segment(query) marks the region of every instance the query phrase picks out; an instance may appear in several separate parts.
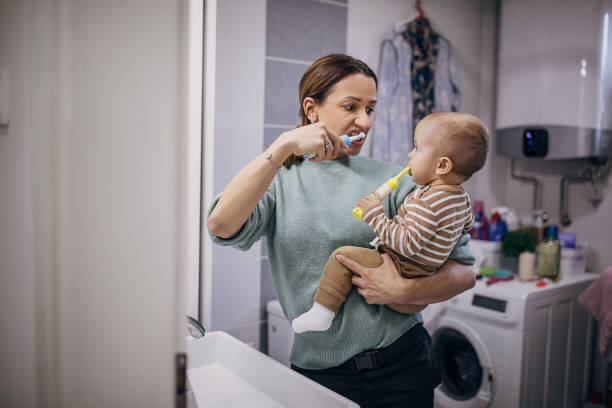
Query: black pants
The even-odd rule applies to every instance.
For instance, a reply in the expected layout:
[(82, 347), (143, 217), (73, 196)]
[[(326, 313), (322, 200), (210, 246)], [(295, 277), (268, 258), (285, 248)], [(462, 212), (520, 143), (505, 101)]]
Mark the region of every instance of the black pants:
[(400, 407), (429, 408), (433, 407), (434, 390), (440, 383), (440, 377), (432, 362), (431, 353), (431, 338), (422, 325), (418, 324), (412, 328), (389, 346), (375, 351), (375, 368), (365, 368), (360, 364), (355, 364), (355, 359), (360, 359), (364, 352), (339, 366), (320, 370), (302, 369), (292, 364), (292, 369), (359, 404), (362, 408), (379, 407)]

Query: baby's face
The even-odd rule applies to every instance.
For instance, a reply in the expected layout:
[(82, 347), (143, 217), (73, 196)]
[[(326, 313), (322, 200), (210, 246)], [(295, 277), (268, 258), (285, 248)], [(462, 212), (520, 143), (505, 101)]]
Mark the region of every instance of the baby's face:
[(410, 161), (411, 171), (410, 173), (414, 182), (419, 185), (426, 185), (436, 179), (436, 170), (439, 158), (435, 130), (435, 125), (433, 120), (423, 119), (417, 126), (415, 130), (413, 150), (408, 154)]

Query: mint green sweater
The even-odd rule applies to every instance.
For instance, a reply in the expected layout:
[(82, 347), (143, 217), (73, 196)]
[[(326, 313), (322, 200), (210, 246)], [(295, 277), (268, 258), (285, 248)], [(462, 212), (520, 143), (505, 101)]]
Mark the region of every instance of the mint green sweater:
[[(331, 253), (340, 246), (349, 245), (365, 247), (376, 237), (366, 223), (355, 220), (351, 213), (358, 201), (402, 170), (397, 165), (357, 156), (317, 163), (307, 162), (281, 169), (240, 231), (228, 240), (211, 235), (213, 242), (222, 245), (229, 245), (245, 250), (262, 237), (266, 235), (271, 276), (283, 311), (290, 321), (310, 308), (323, 270)], [(410, 315), (401, 314), (383, 305), (370, 305), (352, 288), (328, 331), (296, 334), (291, 356), (292, 364), (309, 369), (322, 369), (336, 366), (364, 350), (388, 346), (422, 319), (420, 314)], [(382, 201), (388, 216), (393, 217), (407, 194), (416, 187), (408, 175), (400, 179), (398, 188), (387, 198)], [(463, 263), (473, 263), (474, 259), (469, 248), (469, 237), (465, 233), (449, 257)], [(217, 202), (217, 198), (210, 208), (209, 215)]]

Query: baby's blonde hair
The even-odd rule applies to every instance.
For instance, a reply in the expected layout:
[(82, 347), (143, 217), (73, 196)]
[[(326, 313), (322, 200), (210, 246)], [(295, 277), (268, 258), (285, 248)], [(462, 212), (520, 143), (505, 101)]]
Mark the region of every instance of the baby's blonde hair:
[(482, 168), (485, 164), (489, 146), (489, 139), (487, 130), (479, 118), (473, 115), (465, 113), (449, 112), (436, 112), (425, 117), (421, 122), (433, 120), (434, 130), (434, 136), (436, 139), (439, 156), (446, 156), (450, 158), (453, 164), (452, 171), (463, 177), (467, 180), (476, 172)]

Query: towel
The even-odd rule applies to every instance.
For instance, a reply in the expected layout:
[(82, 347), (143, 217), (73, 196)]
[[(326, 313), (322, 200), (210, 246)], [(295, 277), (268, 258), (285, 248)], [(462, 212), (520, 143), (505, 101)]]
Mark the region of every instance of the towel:
[(603, 357), (612, 360), (612, 264), (588, 287), (579, 295), (578, 300), (585, 310), (595, 318), (600, 327), (599, 350)]

